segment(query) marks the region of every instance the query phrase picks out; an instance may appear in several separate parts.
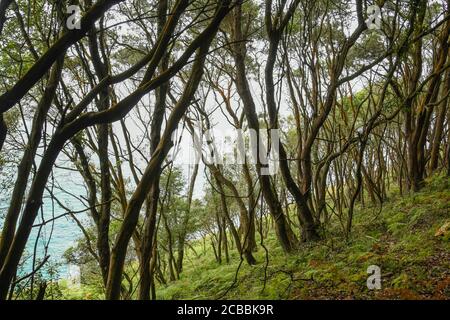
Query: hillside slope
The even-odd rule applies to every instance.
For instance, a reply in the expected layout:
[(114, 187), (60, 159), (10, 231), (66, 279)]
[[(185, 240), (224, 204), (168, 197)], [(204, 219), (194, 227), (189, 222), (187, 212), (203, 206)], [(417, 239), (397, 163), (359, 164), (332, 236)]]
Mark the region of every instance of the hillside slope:
[[(179, 280), (157, 288), (157, 299), (356, 299), (450, 299), (450, 179), (440, 176), (427, 181), (427, 185), (421, 192), (401, 197), (394, 190), (380, 212), (378, 208), (361, 208), (356, 212), (353, 232), (350, 240), (346, 243), (337, 224), (332, 227), (325, 240), (313, 245), (303, 245), (295, 254), (287, 256), (281, 251), (273, 234), (263, 241), (269, 255), (260, 246), (255, 255), (259, 264), (251, 268), (243, 262), (239, 268), (239, 256), (231, 249), (231, 263), (216, 264), (211, 247), (207, 245), (205, 252), (202, 243), (193, 244), (196, 252), (188, 250), (183, 274)], [(378, 290), (368, 290), (366, 283), (368, 275), (367, 269), (371, 264), (381, 267), (381, 280), (382, 288)]]

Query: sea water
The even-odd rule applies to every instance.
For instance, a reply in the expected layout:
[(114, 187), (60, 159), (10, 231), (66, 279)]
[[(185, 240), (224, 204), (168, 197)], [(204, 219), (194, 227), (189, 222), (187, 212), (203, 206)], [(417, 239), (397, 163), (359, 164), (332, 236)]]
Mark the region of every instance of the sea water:
[[(69, 267), (63, 256), (67, 249), (75, 245), (76, 240), (84, 236), (74, 220), (67, 214), (67, 210), (59, 205), (57, 201), (53, 200), (49, 193), (45, 192), (43, 199), (43, 204), (36, 219), (22, 258), (22, 265), (18, 272), (18, 277), (28, 274), (33, 271), (46, 256), (49, 256), (48, 263), (41, 269), (43, 277), (66, 278), (70, 277), (70, 272)], [(54, 188), (51, 193), (70, 211), (81, 211), (86, 209), (86, 205), (81, 202), (78, 198), (82, 197), (86, 198), (86, 192), (84, 188), (77, 177), (70, 173), (60, 173), (58, 177), (57, 182), (65, 191)], [(2, 218), (6, 215), (9, 203), (4, 199), (0, 203), (0, 231), (4, 222)], [(79, 221), (86, 221), (88, 218), (86, 212), (73, 213)], [(49, 274), (49, 266), (51, 265), (56, 274)], [(40, 228), (38, 225), (45, 221), (49, 221)], [(51, 221), (55, 217), (64, 216)], [(33, 268), (33, 260), (36, 262)]]

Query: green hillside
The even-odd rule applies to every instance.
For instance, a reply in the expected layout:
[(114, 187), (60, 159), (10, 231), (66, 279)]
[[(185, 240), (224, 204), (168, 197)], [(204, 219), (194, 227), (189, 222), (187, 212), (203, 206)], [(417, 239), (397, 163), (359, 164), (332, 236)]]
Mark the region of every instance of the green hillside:
[[(450, 299), (450, 179), (443, 177), (437, 177), (428, 181), (427, 185), (421, 192), (401, 197), (397, 191), (392, 192), (390, 199), (383, 207), (380, 213), (377, 208), (359, 208), (355, 216), (355, 225), (351, 238), (347, 243), (340, 241), (342, 234), (336, 222), (331, 228), (324, 241), (311, 245), (302, 245), (296, 254), (285, 256), (272, 233), (264, 243), (270, 253), (266, 256), (264, 249), (259, 249), (256, 253), (258, 264), (252, 268), (243, 262), (238, 270), (240, 257), (232, 250), (229, 264), (224, 263), (220, 265), (215, 261), (211, 246), (207, 245), (205, 252), (202, 243), (197, 243), (193, 246), (197, 255), (190, 249), (186, 258), (185, 269), (179, 280), (157, 288), (158, 299), (368, 299), (376, 298), (385, 299)], [(379, 265), (382, 273), (382, 290), (368, 290), (366, 285), (368, 265)]]

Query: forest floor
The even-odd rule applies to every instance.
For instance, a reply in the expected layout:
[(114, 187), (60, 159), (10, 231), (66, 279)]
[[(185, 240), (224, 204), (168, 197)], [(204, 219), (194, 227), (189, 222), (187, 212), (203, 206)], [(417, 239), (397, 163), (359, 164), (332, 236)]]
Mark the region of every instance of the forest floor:
[[(171, 282), (167, 285), (157, 287), (157, 299), (450, 299), (450, 178), (439, 176), (428, 180), (425, 188), (419, 193), (400, 196), (397, 190), (391, 190), (389, 200), (383, 204), (382, 211), (374, 207), (359, 208), (355, 213), (353, 230), (349, 241), (344, 240), (342, 229), (337, 221), (332, 221), (324, 240), (313, 244), (302, 244), (296, 253), (289, 255), (283, 253), (274, 235), (270, 233), (263, 243), (269, 254), (260, 246), (255, 255), (258, 262), (257, 266), (248, 266), (244, 261), (238, 270), (240, 258), (235, 250), (230, 250), (230, 263), (217, 264), (209, 242), (205, 249), (202, 242), (192, 243), (194, 250), (188, 249), (183, 272), (179, 280)], [(367, 289), (368, 268), (371, 264), (381, 268), (381, 290), (371, 290)]]

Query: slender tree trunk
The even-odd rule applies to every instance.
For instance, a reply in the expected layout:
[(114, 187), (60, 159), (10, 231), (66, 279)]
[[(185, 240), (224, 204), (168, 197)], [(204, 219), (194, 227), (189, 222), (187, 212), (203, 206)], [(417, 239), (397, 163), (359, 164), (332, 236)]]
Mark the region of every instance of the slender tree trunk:
[[(108, 146), (109, 134), (109, 123), (97, 125), (98, 153), (100, 168), (101, 205), (98, 220), (96, 221), (97, 231), (97, 246), (100, 266), (104, 284), (106, 287), (108, 273), (110, 256), (109, 237), (109, 230), (111, 210), (111, 198), (112, 196)], [(95, 28), (89, 32), (89, 47), (94, 68), (99, 82), (108, 75), (108, 71), (107, 62), (102, 60), (101, 56)], [(98, 111), (104, 111), (108, 109), (110, 104), (109, 93), (109, 88), (105, 87), (99, 94), (100, 98), (97, 104)]]
[(179, 235), (178, 242), (177, 268), (179, 275), (183, 269), (183, 265), (184, 253), (187, 229), (190, 220), (191, 210), (193, 195), (196, 179), (197, 178), (199, 165), (195, 163), (193, 170), (191, 179), (188, 190), (188, 196), (187, 203), (188, 203), (185, 217), (184, 217), (182, 226), (182, 230)]
[[(435, 127), (433, 140), (431, 153), (430, 164), (430, 171), (433, 172), (438, 168), (438, 164), (440, 152), (441, 141), (443, 133), (446, 114), (447, 112), (447, 105), (449, 100), (448, 96), (443, 99), (440, 105), (439, 112), (435, 122)], [(443, 95), (447, 95), (449, 91), (450, 89), (450, 71), (447, 69), (445, 83), (441, 91)]]
[[(19, 217), (23, 199), (28, 183), (28, 181), (35, 155), (42, 137), (42, 133), (46, 119), (48, 111), (54, 98), (62, 70), (64, 58), (60, 58), (52, 69), (50, 76), (42, 97), (38, 104), (36, 112), (33, 119), (31, 133), (23, 155), (18, 167), (18, 175), (14, 187), (7, 213), (3, 225), (0, 244), (0, 270), (8, 252), (16, 230), (16, 225)], [(5, 126), (5, 135), (6, 133), (6, 124)]]
[(8, 129), (5, 121), (4, 116), (1, 112), (0, 115), (0, 152), (2, 151), (4, 143), (6, 139)]
[[(142, 245), (142, 263), (140, 267), (140, 283), (139, 296), (140, 300), (148, 300), (150, 297), (150, 285), (152, 277), (150, 265), (151, 255), (153, 245), (152, 240), (154, 237), (159, 196), (160, 191), (159, 184), (161, 169), (160, 167), (150, 191), (150, 195), (148, 199), (149, 213), (146, 218), (146, 222), (144, 226)], [(170, 86), (166, 83), (156, 90), (156, 96), (155, 107), (152, 118), (150, 135), (151, 139), (150, 154), (154, 153), (160, 141), (161, 129), (166, 108), (166, 101), (167, 93)], [(167, 20), (168, 4), (168, 0), (164, 0), (158, 2), (158, 23), (157, 27), (159, 36), (163, 33), (164, 26)], [(168, 57), (166, 53), (162, 60), (160, 67), (161, 72), (165, 71), (168, 66)]]

